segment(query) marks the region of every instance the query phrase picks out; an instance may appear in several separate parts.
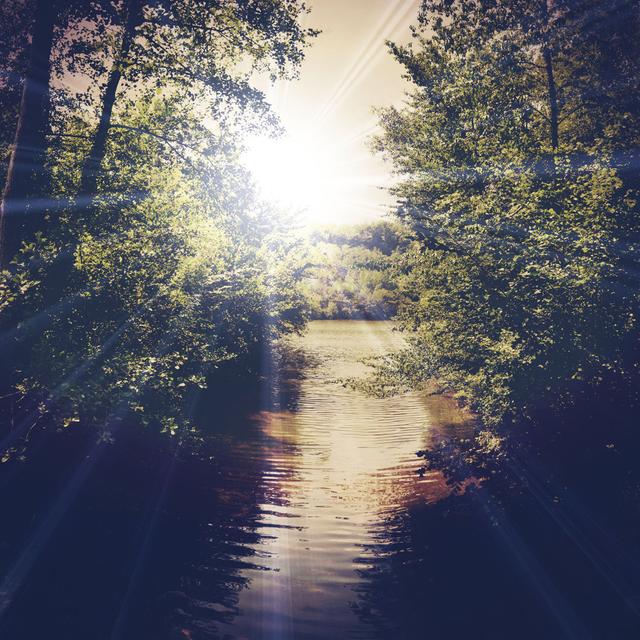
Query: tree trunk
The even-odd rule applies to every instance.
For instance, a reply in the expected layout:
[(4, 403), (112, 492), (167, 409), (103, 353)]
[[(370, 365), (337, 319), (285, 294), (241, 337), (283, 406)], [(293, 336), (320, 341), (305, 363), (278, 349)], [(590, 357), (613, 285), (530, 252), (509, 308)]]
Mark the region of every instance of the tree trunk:
[(552, 54), (549, 48), (546, 45), (543, 51), (543, 55), (547, 80), (550, 120), (550, 137), (552, 150), (555, 153), (558, 147), (559, 141), (558, 127), (559, 117), (559, 111), (557, 89), (554, 74)]
[(41, 203), (36, 207), (30, 206), (29, 201), (38, 196), (44, 197), (47, 193), (48, 178), (45, 168), (46, 152), (46, 140), (50, 111), (50, 97), (49, 86), (51, 71), (51, 56), (56, 18), (55, 3), (51, 0), (37, 0), (28, 67), (24, 81), (15, 135), (10, 157), (0, 209), (0, 264), (5, 267), (18, 251), (23, 240), (29, 240), (37, 229), (42, 216)]
[[(120, 50), (112, 65), (103, 97), (99, 122), (90, 151), (83, 164), (81, 171), (80, 186), (78, 202), (81, 206), (76, 213), (79, 222), (92, 216), (94, 210), (93, 202), (97, 189), (97, 178), (105, 155), (109, 129), (119, 86), (135, 34), (135, 29), (141, 21), (143, 4), (144, 0), (127, 0), (127, 10)], [(70, 246), (67, 251), (63, 254), (49, 267), (45, 289), (45, 302), (49, 307), (58, 302), (73, 270), (73, 262), (76, 246)]]
[[(550, 15), (554, 8), (554, 4), (553, 0), (543, 0), (544, 20), (544, 27), (542, 51), (547, 82), (547, 90), (549, 106), (550, 138), (552, 153), (555, 156), (559, 143), (559, 108), (557, 88), (554, 72), (553, 54), (549, 40), (550, 20)], [(555, 159), (552, 157), (553, 167), (555, 169)]]
[(114, 62), (109, 75), (102, 101), (102, 108), (99, 123), (94, 138), (91, 150), (82, 167), (80, 190), (80, 194), (91, 197), (97, 192), (97, 177), (106, 152), (106, 145), (118, 88), (123, 74), (123, 69), (134, 39), (136, 27), (140, 24), (142, 16), (142, 0), (129, 0), (127, 14), (119, 56)]

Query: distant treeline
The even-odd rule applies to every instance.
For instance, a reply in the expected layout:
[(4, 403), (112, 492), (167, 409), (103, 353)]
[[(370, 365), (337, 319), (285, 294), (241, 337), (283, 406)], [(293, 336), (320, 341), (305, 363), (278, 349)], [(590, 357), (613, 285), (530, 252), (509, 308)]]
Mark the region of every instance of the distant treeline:
[(397, 273), (402, 254), (410, 243), (410, 232), (398, 223), (382, 221), (366, 225), (315, 230), (310, 237), (307, 258), (308, 265), (302, 289), (309, 306), (309, 314), (312, 319), (388, 319), (396, 313), (402, 298), (398, 285)]

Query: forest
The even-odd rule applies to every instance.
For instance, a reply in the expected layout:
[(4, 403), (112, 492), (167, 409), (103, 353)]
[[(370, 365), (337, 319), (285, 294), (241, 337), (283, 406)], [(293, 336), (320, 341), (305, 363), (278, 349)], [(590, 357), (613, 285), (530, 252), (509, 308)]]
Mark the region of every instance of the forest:
[(401, 253), (411, 242), (410, 234), (403, 226), (386, 222), (380, 222), (354, 227), (333, 227), (315, 229), (307, 240), (305, 269), (302, 290), (310, 319), (353, 319), (360, 318), (387, 319), (396, 315), (402, 299), (399, 287), (396, 267)]
[[(640, 365), (640, 4), (630, 0), (425, 0), (415, 2), (407, 38), (377, 44), (404, 79), (405, 95), (394, 104), (371, 104), (376, 124), (365, 144), (392, 174), (387, 217), (358, 223), (301, 225), (294, 211), (264, 198), (242, 156), (252, 135), (284, 136), (287, 126), (269, 100), (266, 85), (296, 82), (323, 32), (311, 4), (298, 0), (6, 0), (0, 7), (0, 391), (0, 497), (13, 523), (0, 543), (0, 627), (17, 640), (43, 636), (26, 603), (55, 583), (37, 559), (58, 524), (90, 512), (38, 488), (39, 473), (80, 496), (97, 446), (122, 474), (121, 498), (87, 499), (121, 527), (140, 512), (165, 557), (172, 554), (171, 534), (181, 541), (174, 564), (152, 579), (136, 563), (129, 586), (109, 591), (123, 608), (78, 615), (104, 620), (99, 632), (84, 634), (53, 614), (55, 638), (213, 638), (253, 606), (241, 598), (264, 579), (261, 552), (261, 522), (315, 496), (288, 489), (299, 475), (331, 497), (343, 490), (365, 455), (377, 465), (376, 483), (403, 437), (394, 431), (398, 423), (427, 430), (410, 442), (393, 487), (375, 495), (411, 494), (396, 511), (367, 507), (362, 520), (330, 503), (335, 517), (317, 536), (331, 545), (336, 519), (385, 525), (376, 539), (352, 543), (376, 559), (361, 563), (348, 614), (371, 630), (358, 637), (422, 638), (421, 602), (438, 598), (437, 581), (449, 595), (463, 582), (463, 622), (453, 622), (446, 607), (432, 612), (435, 637), (467, 637), (475, 619), (486, 637), (631, 638), (640, 631), (638, 597), (640, 478), (637, 420)], [(535, 599), (475, 582), (507, 550)], [(324, 633), (304, 626), (310, 604), (300, 601), (285, 632), (275, 622), (270, 637), (348, 637), (345, 625)], [(559, 576), (595, 576), (601, 608), (590, 610), (580, 586)], [(157, 479), (146, 506), (114, 507), (134, 500), (137, 473)], [(206, 516), (179, 510), (222, 478)], [(315, 455), (335, 466), (336, 487), (305, 464)], [(188, 556), (191, 534), (216, 546), (207, 561)], [(496, 601), (510, 598), (527, 613), (498, 620)], [(402, 544), (409, 554), (422, 554), (434, 574), (423, 584), (422, 564), (402, 564)], [(341, 425), (324, 458), (310, 446), (333, 426)], [(96, 462), (94, 494), (119, 479)], [(260, 614), (228, 637), (258, 637)], [(165, 591), (151, 606), (146, 598), (156, 577)], [(433, 548), (460, 554), (446, 568)], [(181, 479), (173, 499), (169, 472), (177, 465)], [(171, 621), (151, 613), (170, 600)], [(73, 553), (51, 541), (51, 558)], [(359, 443), (349, 448), (351, 429), (362, 426)], [(82, 562), (71, 561), (72, 571), (82, 583)], [(198, 565), (198, 577), (175, 576)], [(128, 457), (134, 450), (146, 461), (139, 466)], [(352, 500), (364, 505), (366, 489)], [(271, 474), (282, 484), (265, 486)]]
[[(174, 430), (189, 392), (204, 385), (207, 373), (234, 358), (252, 360), (260, 344), (302, 327), (306, 318), (392, 317), (397, 314), (411, 346), (386, 365), (385, 376), (415, 385), (431, 380), (472, 407), (488, 426), (535, 416), (538, 410), (561, 409), (593, 390), (628, 383), (637, 371), (637, 214), (638, 78), (636, 16), (632, 8), (556, 2), (550, 14), (545, 3), (423, 2), (410, 45), (388, 45), (412, 84), (405, 106), (379, 110), (380, 133), (371, 140), (372, 149), (386, 157), (400, 178), (392, 188), (399, 222), (314, 232), (303, 250), (286, 217), (258, 198), (239, 159), (239, 132), (267, 126), (278, 132), (277, 117), (251, 82), (256, 70), (286, 77), (294, 73), (317, 32), (297, 24), (306, 7), (293, 3), (196, 3), (32, 3), (4, 5), (3, 142), (4, 155), (2, 320), (6, 361), (18, 365), (4, 381), (15, 417), (44, 411), (67, 423), (79, 420), (98, 422), (134, 411), (143, 422), (155, 419)], [(24, 32), (33, 29), (31, 46), (25, 46)]]

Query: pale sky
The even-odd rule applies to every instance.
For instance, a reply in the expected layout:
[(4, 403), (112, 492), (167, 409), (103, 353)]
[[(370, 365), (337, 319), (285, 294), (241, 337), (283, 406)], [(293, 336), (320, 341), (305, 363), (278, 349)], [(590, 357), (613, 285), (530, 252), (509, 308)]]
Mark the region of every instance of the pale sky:
[(390, 55), (384, 43), (388, 39), (398, 42), (409, 41), (409, 25), (416, 21), (419, 0), (312, 0), (307, 25), (323, 30), (308, 50), (298, 80), (279, 83), (268, 91), (268, 97), (289, 133), (287, 138), (277, 143), (259, 140), (252, 143), (248, 161), (266, 197), (282, 201), (289, 196), (288, 205), (308, 208), (307, 221), (312, 224), (355, 223), (373, 220), (383, 215), (393, 201), (381, 188), (390, 182), (390, 169), (381, 159), (373, 156), (367, 147), (366, 138), (374, 131), (376, 119), (372, 112), (373, 106), (386, 106), (402, 102), (406, 83), (401, 77), (403, 69)]

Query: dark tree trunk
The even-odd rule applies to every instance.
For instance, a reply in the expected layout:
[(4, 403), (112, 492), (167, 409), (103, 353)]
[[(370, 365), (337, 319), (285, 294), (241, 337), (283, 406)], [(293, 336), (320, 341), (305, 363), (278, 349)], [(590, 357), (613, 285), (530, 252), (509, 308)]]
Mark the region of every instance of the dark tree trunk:
[(107, 137), (111, 124), (112, 114), (116, 99), (117, 91), (123, 75), (123, 68), (129, 55), (135, 34), (136, 27), (140, 24), (142, 16), (142, 0), (129, 0), (121, 47), (119, 56), (114, 62), (109, 75), (102, 101), (102, 106), (99, 123), (95, 134), (91, 150), (82, 167), (80, 194), (91, 197), (97, 190), (97, 177), (106, 152)]
[[(78, 222), (91, 218), (94, 211), (93, 201), (97, 190), (97, 180), (106, 151), (108, 135), (119, 86), (135, 34), (136, 27), (141, 23), (143, 0), (129, 0), (120, 49), (113, 62), (102, 99), (99, 121), (90, 151), (82, 165), (78, 203), (81, 207), (76, 214)], [(76, 247), (72, 244), (50, 267), (47, 274), (47, 283), (45, 287), (45, 304), (52, 306), (58, 302), (73, 271), (73, 259)]]
[(549, 48), (545, 46), (543, 53), (547, 81), (550, 119), (550, 136), (551, 146), (554, 154), (558, 147), (559, 139), (558, 127), (559, 119), (559, 108), (558, 103), (557, 88), (554, 75), (553, 62), (552, 54)]
[[(554, 9), (554, 0), (543, 0), (544, 23), (543, 32), (542, 51), (547, 83), (547, 92), (549, 107), (550, 137), (552, 152), (552, 156), (555, 156), (559, 143), (559, 107), (557, 87), (554, 72), (554, 65), (552, 49), (550, 42), (550, 34), (551, 24), (550, 17)], [(555, 159), (552, 157), (553, 167), (555, 169)]]
[(24, 81), (16, 130), (0, 207), (0, 264), (5, 267), (18, 251), (23, 240), (29, 240), (38, 228), (42, 217), (42, 203), (30, 203), (35, 197), (46, 197), (48, 184), (45, 166), (46, 152), (46, 140), (50, 111), (50, 97), (49, 86), (51, 70), (51, 56), (56, 18), (55, 3), (51, 0), (37, 0), (28, 67)]
[(557, 86), (555, 80), (553, 52), (551, 41), (551, 17), (554, 10), (554, 0), (541, 0), (542, 19), (541, 28), (541, 38), (540, 42), (544, 69), (546, 74), (547, 96), (549, 115), (549, 139), (552, 151), (543, 155), (541, 168), (545, 179), (555, 180), (557, 176), (556, 155), (559, 143), (559, 107)]

